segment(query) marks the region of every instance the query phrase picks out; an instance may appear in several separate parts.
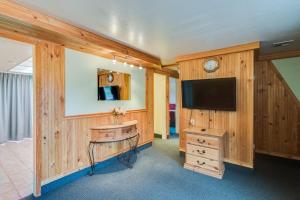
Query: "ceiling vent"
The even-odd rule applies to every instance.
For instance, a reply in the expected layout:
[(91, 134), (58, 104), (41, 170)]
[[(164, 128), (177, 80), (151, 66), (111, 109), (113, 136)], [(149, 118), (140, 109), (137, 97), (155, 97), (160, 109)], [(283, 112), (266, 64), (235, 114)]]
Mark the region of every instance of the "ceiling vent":
[(275, 47), (282, 47), (291, 45), (292, 42), (294, 42), (294, 40), (285, 40), (287, 41), (282, 41), (273, 43), (272, 46)]

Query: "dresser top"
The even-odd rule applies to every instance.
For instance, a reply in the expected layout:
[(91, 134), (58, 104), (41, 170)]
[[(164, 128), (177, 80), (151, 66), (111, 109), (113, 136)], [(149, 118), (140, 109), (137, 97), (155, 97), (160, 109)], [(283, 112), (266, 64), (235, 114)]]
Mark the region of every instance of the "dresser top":
[(223, 137), (225, 135), (226, 131), (222, 129), (208, 129), (200, 127), (189, 127), (191, 128), (187, 128), (183, 130), (185, 132), (194, 134), (203, 135), (218, 137)]
[(121, 124), (116, 124), (118, 125), (113, 124), (103, 125), (95, 127), (89, 128), (92, 130), (98, 130), (113, 129), (126, 128), (124, 127), (132, 126), (137, 124), (137, 120), (133, 120), (131, 121), (124, 122)]

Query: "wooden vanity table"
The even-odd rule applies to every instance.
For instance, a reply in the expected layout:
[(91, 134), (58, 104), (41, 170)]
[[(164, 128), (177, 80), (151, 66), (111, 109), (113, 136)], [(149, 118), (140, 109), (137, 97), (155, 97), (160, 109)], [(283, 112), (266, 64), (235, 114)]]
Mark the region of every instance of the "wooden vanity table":
[(139, 138), (139, 134), (137, 130), (137, 122), (138, 121), (134, 120), (132, 121), (128, 121), (121, 124), (111, 125), (104, 125), (90, 128), (91, 132), (91, 139), (89, 145), (89, 156), (91, 167), (91, 174), (92, 176), (95, 172), (95, 166), (94, 149), (95, 145), (99, 144), (112, 143), (118, 142), (127, 141), (129, 145), (129, 153), (128, 151), (126, 156), (125, 154), (126, 152), (121, 153), (118, 157), (120, 162), (127, 166), (127, 167), (132, 168), (130, 161), (132, 154), (136, 154), (137, 152), (136, 148), (137, 148)]

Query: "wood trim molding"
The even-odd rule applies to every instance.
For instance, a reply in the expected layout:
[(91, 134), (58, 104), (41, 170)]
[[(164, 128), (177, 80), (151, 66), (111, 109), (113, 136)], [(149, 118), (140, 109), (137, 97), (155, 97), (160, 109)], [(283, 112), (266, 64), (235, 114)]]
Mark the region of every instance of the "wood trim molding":
[(33, 139), (33, 158), (34, 162), (33, 167), (33, 194), (36, 198), (37, 197), (41, 195), (42, 168), (42, 127), (40, 121), (37, 119), (41, 119), (42, 115), (40, 111), (42, 107), (42, 102), (39, 100), (42, 99), (42, 86), (41, 88), (42, 82), (41, 76), (42, 72), (42, 58), (41, 49), (40, 45), (36, 45), (34, 49), (33, 59), (34, 63), (33, 86), (33, 110), (34, 108), (33, 117), (33, 125), (34, 129), (33, 134), (34, 134)]
[(250, 164), (238, 161), (225, 158), (224, 157), (224, 162), (227, 163), (228, 163), (232, 164), (237, 165), (251, 169), (255, 168), (254, 167), (254, 165), (250, 165)]
[(154, 72), (160, 74), (166, 75), (177, 79), (179, 78), (179, 74), (178, 71), (173, 70), (165, 68), (161, 68), (163, 69), (154, 69)]
[(74, 26), (52, 17), (30, 9), (8, 0), (2, 0), (0, 6), (0, 29), (3, 29), (12, 33), (16, 33), (20, 35), (26, 35), (35, 38), (49, 41), (64, 45), (66, 47), (84, 51), (85, 49), (89, 52), (96, 51), (101, 52), (101, 56), (106, 57), (112, 57), (114, 54), (118, 59), (125, 60), (129, 60), (126, 62), (134, 64), (138, 63), (146, 67), (156, 68), (160, 68), (161, 63), (159, 58), (143, 52), (102, 36), (90, 32)]
[(293, 51), (279, 52), (273, 53), (261, 55), (259, 55), (258, 59), (259, 61), (263, 61), (279, 59), (289, 58), (296, 57), (300, 56), (300, 50), (295, 50), (297, 51)]
[(164, 68), (173, 67), (178, 67), (178, 64), (176, 63), (173, 63), (169, 64), (163, 65), (160, 67)]
[[(101, 117), (106, 116), (110, 116), (113, 114), (110, 112), (101, 112), (103, 113), (98, 113), (88, 114), (74, 115), (66, 116), (63, 118), (69, 120), (74, 119), (79, 119), (88, 118)], [(147, 112), (149, 111), (146, 109), (138, 109), (136, 110), (131, 110), (127, 111), (128, 115), (130, 113)]]
[(33, 38), (19, 34), (10, 32), (10, 31), (3, 29), (0, 28), (0, 37), (9, 38), (7, 39), (15, 40), (26, 43), (34, 45), (35, 45), (40, 41), (37, 39)]
[(195, 53), (186, 55), (178, 56), (176, 58), (176, 63), (189, 60), (197, 59), (214, 56), (240, 52), (249, 50), (258, 49), (260, 48), (260, 42), (256, 41), (258, 42), (253, 42), (251, 43), (234, 46), (220, 49), (202, 52)]
[(300, 157), (296, 156), (294, 156), (287, 154), (280, 153), (270, 152), (262, 150), (255, 150), (255, 153), (267, 155), (272, 156), (279, 157), (283, 158), (288, 159), (300, 160)]
[(170, 98), (170, 87), (169, 76), (166, 76), (166, 95), (165, 93), (166, 97), (166, 139), (168, 139), (170, 135), (170, 112), (169, 108)]

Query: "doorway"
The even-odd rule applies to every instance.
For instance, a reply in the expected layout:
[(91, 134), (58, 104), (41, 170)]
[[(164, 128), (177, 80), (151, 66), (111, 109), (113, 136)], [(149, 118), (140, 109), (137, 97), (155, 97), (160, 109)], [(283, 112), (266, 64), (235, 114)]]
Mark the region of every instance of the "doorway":
[(164, 74), (154, 73), (154, 137), (157, 138), (167, 139), (171, 137), (178, 138), (179, 134), (178, 135), (179, 129), (179, 114), (178, 99), (179, 101), (178, 94), (178, 79), (169, 76)]
[(168, 85), (169, 87), (169, 80), (167, 76), (162, 74), (154, 73), (154, 137), (158, 138), (167, 139), (169, 136), (169, 122), (168, 118), (169, 118), (168, 114), (169, 94)]
[(169, 122), (169, 133), (170, 137), (177, 137), (179, 136), (178, 131), (179, 133), (179, 123), (178, 100), (177, 95), (178, 79), (170, 77), (169, 80)]
[(0, 49), (1, 53), (0, 58), (0, 136), (0, 196), (6, 199), (20, 199), (28, 196), (33, 193), (34, 178), (33, 155), (34, 130), (33, 87), (33, 61), (34, 47), (33, 45), (5, 38), (0, 38)]

